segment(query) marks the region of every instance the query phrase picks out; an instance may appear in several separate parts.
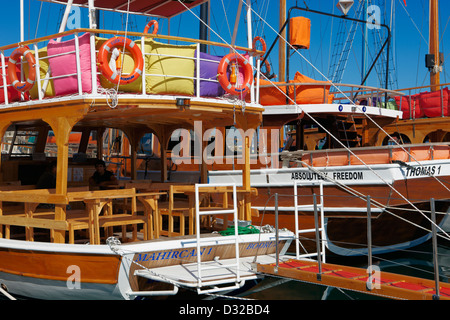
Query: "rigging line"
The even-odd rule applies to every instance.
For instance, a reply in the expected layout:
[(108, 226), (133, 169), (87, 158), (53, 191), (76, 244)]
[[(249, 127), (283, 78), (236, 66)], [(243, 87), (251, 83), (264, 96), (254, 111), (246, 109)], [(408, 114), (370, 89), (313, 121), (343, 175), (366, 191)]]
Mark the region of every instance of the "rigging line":
[[(120, 82), (120, 78), (122, 74), (123, 70), (123, 66), (125, 65), (125, 55), (126, 41), (124, 41), (124, 45), (123, 43), (121, 62), (122, 60), (122, 67), (119, 73), (119, 82), (118, 82), (116, 87), (116, 91), (119, 91)], [(126, 19), (125, 24), (125, 31), (124, 35), (125, 39), (127, 37), (128, 27), (129, 16), (130, 0), (128, 0), (127, 3)], [(117, 99), (118, 101), (118, 96)]]
[[(337, 185), (350, 194), (365, 201), (367, 200), (367, 196), (349, 186), (345, 185), (334, 179), (326, 175), (322, 172), (318, 170), (304, 162), (300, 160), (295, 160), (295, 162), (301, 163), (306, 167), (320, 176), (322, 176), (325, 180), (329, 180), (332, 183)], [(371, 204), (375, 205), (377, 208), (385, 210), (389, 214), (403, 221), (427, 232), (432, 232), (428, 229), (410, 221), (388, 210), (393, 207), (388, 206), (384, 205), (377, 201), (371, 198)], [(438, 225), (434, 223), (429, 219), (431, 223), (436, 225), (447, 237), (441, 236), (444, 239), (450, 240), (450, 238)], [(405, 209), (401, 208), (402, 210), (409, 211), (419, 211), (422, 215), (426, 217), (419, 209), (414, 210), (410, 209)]]
[(449, 16), (446, 23), (445, 27), (441, 35), (440, 43), (441, 41), (442, 43), (444, 36), (444, 35), (448, 26), (448, 25), (450, 21), (450, 14)]
[[(391, 136), (377, 123), (368, 115), (362, 111), (360, 106), (354, 104), (348, 96), (346, 95), (330, 80), (307, 59), (295, 48), (281, 35), (271, 26), (265, 20), (265, 22), (279, 37), (281, 39), (290, 46), (293, 51), (295, 52), (317, 71), (325, 80), (339, 92), (349, 101), (352, 106), (361, 111), (363, 115), (367, 118), (382, 132), (387, 136), (391, 138)], [(312, 117), (311, 118), (315, 122), (327, 132), (331, 136), (342, 146), (351, 153), (359, 160), (363, 163), (376, 175), (383, 181), (387, 184), (381, 177), (365, 164), (360, 158), (344, 145), (325, 128), (320, 124)], [(423, 166), (416, 158), (405, 149), (402, 145), (395, 141), (396, 144), (417, 163), (421, 166)], [(450, 189), (443, 184), (440, 180), (433, 176), (434, 179), (445, 189), (450, 192)], [(281, 90), (269, 79), (263, 75), (263, 77), (270, 81), (271, 84), (277, 88), (280, 92), (286, 96), (286, 94)], [(299, 107), (290, 97), (286, 97), (295, 105)], [(257, 17), (261, 18), (259, 14), (250, 8)], [(403, 197), (400, 193), (391, 186), (390, 186), (394, 191)], [(310, 115), (303, 110), (302, 110), (305, 114)], [(242, 0), (240, 0), (246, 5), (248, 5)], [(409, 202), (406, 198), (404, 199)]]
[(429, 44), (425, 37), (424, 37), (422, 33), (415, 23), (408, 11), (402, 0), (399, 0), (400, 3), (403, 8), (413, 24), (417, 31), (418, 31), (420, 35), (427, 45), (428, 46)]
[[(224, 4), (223, 0), (221, 0), (222, 7), (224, 12), (224, 15), (228, 29), (229, 35), (231, 39), (232, 37), (232, 35), (229, 22), (228, 20), (227, 11)], [(229, 1), (228, 5), (230, 3)]]
[[(331, 22), (330, 39), (329, 48), (331, 48), (332, 41), (333, 37), (334, 17), (331, 17)], [(328, 50), (328, 68), (327, 66), (328, 72), (329, 77), (330, 75), (330, 68), (331, 54), (332, 50)], [(332, 14), (334, 14), (335, 7), (333, 4)]]
[[(360, 106), (354, 104), (347, 95), (346, 95), (330, 80), (296, 49), (281, 35), (275, 30), (266, 22), (265, 22), (282, 40), (290, 46), (292, 50), (293, 50), (309, 64), (324, 78), (325, 78), (330, 85), (334, 87), (351, 103), (353, 107), (360, 110), (364, 115), (367, 118), (371, 121), (384, 133), (388, 136), (391, 137), (386, 131), (369, 116), (364, 112), (362, 111)], [(317, 121), (313, 117), (309, 117), (320, 127), (342, 146), (359, 160), (377, 176), (387, 185), (414, 207), (416, 207), (400, 193), (394, 188), (389, 184), (363, 161), (352, 151), (348, 148)], [(265, 78), (283, 94), (295, 105), (300, 108), (302, 108), (296, 104), (296, 102), (289, 97), (269, 79), (263, 75), (261, 75)], [(407, 154), (421, 166), (423, 166), (420, 162), (401, 145), (397, 142), (395, 143)], [(443, 184), (440, 180), (433, 176), (436, 181), (448, 191), (450, 192), (450, 189)], [(261, 18), (258, 13), (251, 9), (255, 15)], [(305, 114), (309, 115), (306, 111), (302, 110)], [(241, 1), (246, 5), (244, 1), (240, 0)], [(420, 212), (420, 209), (415, 208)], [(427, 216), (426, 218), (431, 221)]]
[[(351, 150), (348, 148), (317, 121), (314, 117), (309, 117), (328, 134), (334, 139), (344, 148), (353, 155), (371, 171), (376, 176), (404, 200), (414, 208), (429, 221), (433, 223), (431, 219), (427, 217), (424, 213), (413, 204), (403, 195), (386, 181), (376, 172), (362, 160)], [(355, 108), (361, 108), (356, 105), (338, 88), (322, 73), (314, 66), (297, 50), (281, 35), (275, 30), (265, 21), (264, 21), (268, 26), (271, 29), (286, 43), (296, 52), (309, 64), (330, 83), (334, 87), (350, 101)], [(238, 52), (219, 35), (213, 30), (201, 19), (189, 8), (180, 0), (177, 1), (181, 4), (202, 23), (204, 24), (226, 44), (235, 52), (241, 56)], [(386, 135), (390, 137), (390, 135), (384, 130), (370, 117), (363, 113), (368, 118), (378, 126), (380, 130), (386, 133)], [(269, 79), (263, 74), (261, 75), (268, 80), (269, 82), (283, 94), (285, 93), (279, 88)], [(415, 160), (421, 165), (407, 150), (397, 143), (397, 145), (401, 148)], [(445, 231), (440, 228), (440, 226), (435, 226), (440, 230), (450, 239), (450, 237)], [(301, 109), (290, 97), (286, 95), (286, 98), (293, 102), (294, 105)], [(261, 19), (262, 19), (260, 15), (250, 8), (253, 13)], [(439, 180), (436, 180), (448, 190), (450, 191), (447, 187), (442, 184)], [(243, 0), (239, 0), (242, 1), (248, 8), (248, 6)], [(309, 115), (306, 111), (302, 110), (305, 114)]]
[(40, 7), (38, 16), (38, 20), (36, 26), (35, 34), (34, 38), (36, 39), (37, 37), (38, 31), (41, 15), (43, 3), (42, 1), (40, 4)]
[[(343, 42), (341, 54), (333, 52), (332, 57), (336, 57), (336, 63), (333, 58), (333, 63), (331, 66), (335, 66), (335, 70), (331, 74), (329, 69), (330, 76), (332, 81), (341, 82), (344, 73), (348, 62), (348, 57), (351, 51), (354, 55), (353, 46), (353, 42), (356, 30), (356, 22), (351, 22), (350, 30), (347, 25), (342, 19), (338, 25), (337, 38), (341, 38)], [(361, 1), (360, 1), (356, 10), (355, 9), (356, 14), (355, 19), (361, 19), (362, 10), (360, 9), (362, 5)], [(342, 37), (343, 31), (344, 27), (346, 30), (346, 36), (345, 41)], [(344, 61), (344, 65), (341, 66), (342, 61)], [(359, 70), (359, 63), (356, 64)], [(334, 13), (334, 5), (333, 7), (333, 15)], [(358, 59), (355, 57), (356, 63)], [(331, 41), (330, 43), (330, 49), (331, 47)], [(334, 16), (331, 18), (334, 19)]]

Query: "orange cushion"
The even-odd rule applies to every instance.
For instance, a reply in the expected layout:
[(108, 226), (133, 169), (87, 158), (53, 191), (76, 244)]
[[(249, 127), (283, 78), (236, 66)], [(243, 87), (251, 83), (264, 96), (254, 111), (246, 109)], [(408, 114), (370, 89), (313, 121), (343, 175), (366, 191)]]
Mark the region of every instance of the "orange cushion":
[(281, 82), (273, 82), (273, 84), (269, 81), (264, 80), (260, 79), (260, 85), (270, 85), (270, 87), (260, 88), (260, 103), (263, 105), (286, 105), (286, 86), (280, 87), (275, 87), (274, 85), (283, 84), (285, 83)]
[(314, 80), (298, 72), (297, 71), (294, 80), (288, 81), (291, 83), (318, 83), (318, 85), (307, 85), (303, 86), (299, 85), (295, 86), (295, 92), (293, 87), (290, 88), (291, 92), (291, 98), (298, 104), (314, 104), (329, 103), (329, 94), (330, 84), (327, 82)]

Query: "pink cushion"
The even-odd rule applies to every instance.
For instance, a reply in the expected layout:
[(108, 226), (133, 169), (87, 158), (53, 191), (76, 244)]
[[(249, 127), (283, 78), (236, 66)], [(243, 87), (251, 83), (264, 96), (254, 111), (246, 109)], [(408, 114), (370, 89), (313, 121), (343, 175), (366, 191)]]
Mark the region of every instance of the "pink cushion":
[[(84, 33), (83, 35), (79, 36), (80, 66), (82, 77), (82, 92), (92, 92), (91, 73), (90, 42), (90, 33)], [(77, 72), (75, 52), (74, 53), (48, 58), (53, 77), (72, 74)], [(60, 78), (53, 80), (56, 95), (62, 95), (78, 93), (77, 75)], [(75, 51), (75, 39), (65, 41), (57, 42), (54, 40), (50, 40), (47, 47), (49, 56)]]

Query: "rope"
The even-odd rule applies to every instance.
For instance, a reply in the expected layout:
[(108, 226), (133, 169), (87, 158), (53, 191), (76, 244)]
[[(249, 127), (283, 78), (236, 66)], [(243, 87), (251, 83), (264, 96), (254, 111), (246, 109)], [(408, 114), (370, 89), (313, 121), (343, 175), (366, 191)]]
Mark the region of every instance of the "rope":
[[(310, 116), (312, 120), (338, 143), (345, 149), (353, 155), (371, 171), (382, 181), (387, 185), (397, 194), (417, 211), (423, 215), (431, 224), (432, 222), (430, 218), (429, 218), (419, 209), (397, 190), (391, 185), (386, 181), (376, 172), (361, 159), (351, 150), (346, 146), (338, 139), (333, 135), (322, 125), (313, 117)], [(267, 25), (286, 43), (301, 57), (310, 65), (338, 91), (345, 96), (350, 103), (356, 108), (360, 109), (362, 111), (360, 106), (354, 104), (347, 95), (346, 95), (337, 87), (319, 70), (307, 59), (283, 37), (266, 22)], [(390, 137), (390, 135), (379, 125), (369, 116), (363, 111), (364, 116), (374, 123), (383, 133)], [(424, 166), (412, 155), (402, 146), (397, 142), (395, 143), (405, 152), (416, 162), (421, 166)], [(263, 74), (261, 75), (269, 81), (283, 94), (293, 103), (297, 106), (296, 102), (289, 97), (269, 79)], [(244, 1), (240, 0), (256, 15), (261, 19), (263, 19)], [(450, 189), (443, 184), (440, 180), (435, 177), (433, 177), (437, 182), (441, 184), (446, 190), (450, 192)], [(443, 230), (438, 226), (436, 227), (442, 232), (450, 239), (450, 235), (449, 235)], [(302, 110), (305, 114), (309, 116), (308, 112), (304, 110)]]
[[(304, 162), (299, 160), (294, 161), (301, 163), (305, 166), (310, 170), (321, 176), (323, 179), (327, 180), (340, 187), (352, 195), (363, 200), (367, 200), (365, 195), (350, 187), (339, 182), (324, 174), (320, 171), (310, 166)], [(405, 218), (399, 216), (392, 212), (387, 209), (391, 208), (391, 209), (395, 207), (389, 207), (382, 204), (375, 200), (371, 199), (371, 203), (375, 205), (377, 208), (384, 209), (386, 213), (391, 214), (391, 215), (420, 229), (422, 229), (428, 232), (432, 231), (428, 229), (410, 221)], [(418, 212), (422, 215), (433, 224), (434, 224), (431, 219), (427, 217), (423, 211), (418, 209), (408, 200), (407, 201), (415, 210), (404, 208), (402, 210), (414, 211)], [(439, 235), (441, 237), (450, 241), (450, 237), (439, 225), (435, 224), (435, 225), (446, 237)]]

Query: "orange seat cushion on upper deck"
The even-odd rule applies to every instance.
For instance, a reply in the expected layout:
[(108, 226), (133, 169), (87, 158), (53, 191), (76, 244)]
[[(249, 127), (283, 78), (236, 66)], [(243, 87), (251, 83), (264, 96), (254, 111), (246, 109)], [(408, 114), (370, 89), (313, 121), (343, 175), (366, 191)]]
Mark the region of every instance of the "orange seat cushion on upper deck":
[(272, 82), (260, 79), (260, 86), (267, 85), (271, 86), (269, 87), (260, 88), (260, 103), (263, 105), (286, 105), (286, 90), (287, 86), (279, 86), (275, 87), (274, 85), (286, 84), (283, 82)]
[(329, 103), (330, 98), (329, 97), (330, 83), (323, 81), (318, 81), (308, 77), (298, 72), (297, 71), (294, 80), (288, 81), (291, 83), (318, 83), (318, 85), (296, 85), (294, 91), (294, 87), (290, 88), (291, 94), (291, 99), (295, 101), (298, 104), (314, 104)]

